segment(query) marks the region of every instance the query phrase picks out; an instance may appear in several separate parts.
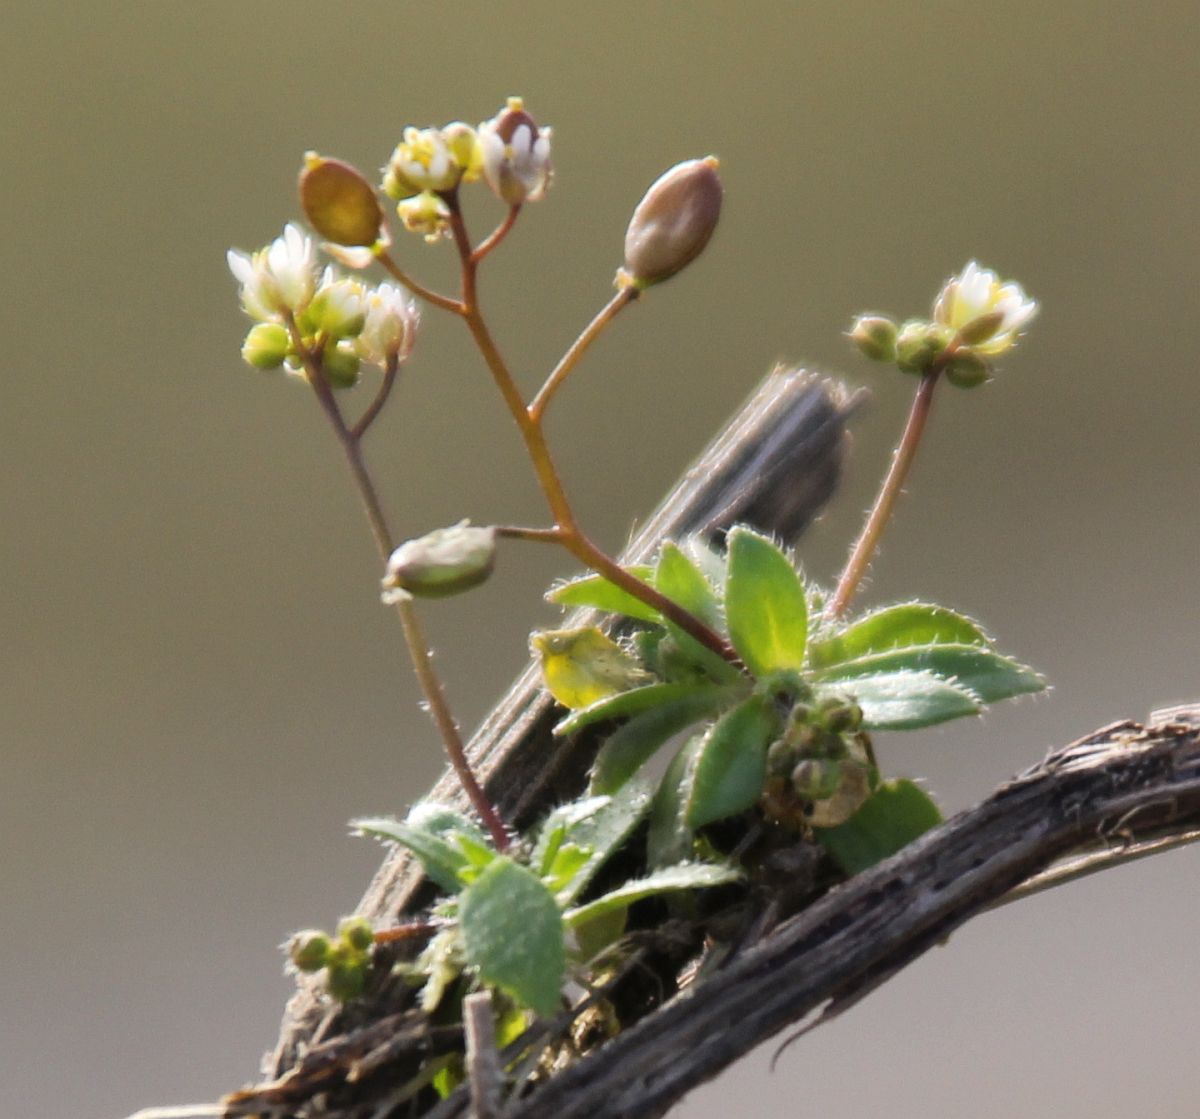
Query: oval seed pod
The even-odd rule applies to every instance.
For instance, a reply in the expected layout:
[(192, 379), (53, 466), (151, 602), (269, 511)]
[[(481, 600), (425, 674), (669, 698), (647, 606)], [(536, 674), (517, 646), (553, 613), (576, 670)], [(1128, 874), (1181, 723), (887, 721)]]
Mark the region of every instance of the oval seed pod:
[(456, 525), (434, 531), (422, 537), (407, 541), (395, 550), (389, 559), (383, 585), (385, 602), (391, 604), (400, 592), (431, 598), (447, 597), (470, 589), (485, 581), (493, 570), (495, 558), (495, 529), (491, 527), (473, 527), (464, 521)]
[(624, 267), (618, 275), (618, 284), (642, 289), (670, 278), (697, 257), (706, 246), (717, 224), (723, 197), (723, 188), (717, 171), (719, 164), (714, 156), (682, 162), (664, 173), (648, 190), (635, 210), (626, 233)]
[(357, 169), (339, 160), (322, 158), (313, 152), (308, 152), (298, 181), (301, 205), (311, 226), (324, 239), (335, 244), (349, 246), (371, 246), (378, 240), (383, 223), (383, 212), (373, 187)]

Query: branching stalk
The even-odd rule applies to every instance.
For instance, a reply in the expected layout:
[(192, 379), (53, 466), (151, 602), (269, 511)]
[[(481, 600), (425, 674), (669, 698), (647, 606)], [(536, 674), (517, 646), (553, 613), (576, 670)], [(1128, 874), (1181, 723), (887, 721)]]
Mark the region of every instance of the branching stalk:
[[(456, 199), (446, 197), (451, 209), (450, 228), (462, 262), (462, 315), (520, 433), (537, 478), (555, 522), (554, 529), (563, 547), (581, 562), (656, 611), (714, 653), (733, 664), (740, 665), (739, 658), (729, 642), (700, 619), (622, 567), (588, 538), (579, 525), (546, 441), (541, 416), (527, 406), (479, 308), (477, 294), (477, 262), (473, 259), (469, 236)], [(548, 380), (545, 387), (557, 386), (612, 318), (632, 297), (624, 299), (617, 295), (587, 329)], [(576, 356), (567, 364), (572, 351)]]
[[(401, 598), (396, 603), (396, 609), (413, 666), (430, 715), (438, 730), (452, 767), (473, 806), (499, 850), (506, 850), (510, 841), (506, 828), (474, 774), (440, 679), (433, 665), (428, 643), (411, 599)], [(395, 546), (375, 485), (363, 457), (360, 439), (347, 425), (332, 390), (321, 369), (319, 357), (304, 346), (294, 322), (290, 322), (290, 328), (298, 350), (303, 356), (307, 378), (328, 419), (343, 452), (360, 497), (382, 561), (386, 563)]]

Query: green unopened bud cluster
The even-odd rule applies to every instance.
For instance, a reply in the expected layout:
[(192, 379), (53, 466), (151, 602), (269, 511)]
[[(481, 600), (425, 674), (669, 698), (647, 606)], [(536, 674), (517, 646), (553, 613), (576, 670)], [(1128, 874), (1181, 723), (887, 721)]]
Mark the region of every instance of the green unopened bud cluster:
[(310, 974), (326, 971), (326, 986), (330, 995), (341, 1002), (347, 1002), (361, 995), (371, 966), (374, 932), (370, 922), (360, 917), (349, 917), (342, 920), (334, 937), (320, 930), (305, 930), (294, 935), (285, 946), (290, 961), (297, 970)]
[(766, 816), (800, 830), (810, 827), (832, 827), (847, 821), (869, 797), (877, 776), (871, 760), (870, 740), (861, 729), (862, 711), (852, 700), (828, 695), (817, 701), (804, 697), (791, 708), (783, 734), (767, 749), (767, 778), (761, 803)]
[(901, 324), (881, 314), (862, 314), (856, 319), (847, 335), (869, 359), (894, 364), (903, 372), (920, 375), (936, 370), (958, 387), (973, 388), (986, 382), (991, 376), (991, 360), (1012, 348), (1037, 310), (1037, 302), (1028, 298), (1018, 283), (999, 281), (994, 272), (983, 270), (972, 260), (958, 276), (950, 277), (934, 302), (931, 319), (910, 319)]

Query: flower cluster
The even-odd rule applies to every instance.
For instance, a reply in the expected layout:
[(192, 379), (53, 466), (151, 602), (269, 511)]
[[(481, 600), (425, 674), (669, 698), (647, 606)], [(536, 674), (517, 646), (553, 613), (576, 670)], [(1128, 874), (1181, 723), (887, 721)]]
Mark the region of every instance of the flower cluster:
[(251, 254), (230, 250), (227, 257), (231, 272), (240, 284), (242, 309), (255, 321), (242, 346), (243, 359), (256, 368), (273, 369), (285, 366), (289, 371), (306, 376), (318, 367), (330, 383), (340, 388), (356, 383), (362, 361), (385, 368), (405, 360), (410, 354), (419, 318), (415, 304), (389, 283), (373, 288), (335, 273), (332, 268), (317, 269), (313, 241), (291, 222), (273, 243)]
[(991, 377), (991, 361), (1012, 349), (1039, 308), (1016, 281), (1001, 281), (995, 272), (984, 269), (971, 260), (957, 276), (950, 277), (935, 300), (931, 319), (911, 319), (898, 326), (892, 319), (878, 315), (860, 315), (849, 335), (868, 358), (895, 363), (902, 371), (921, 374), (937, 369), (945, 372), (947, 379), (961, 387), (975, 387)]
[(397, 202), (397, 213), (404, 227), (434, 242), (448, 231), (453, 197), (460, 184), (485, 179), (495, 194), (512, 208), (544, 197), (553, 176), (550, 155), (551, 128), (539, 126), (525, 108), (521, 98), (511, 97), (500, 114), (474, 128), (458, 120), (441, 128), (406, 127), (384, 173), (383, 190)]

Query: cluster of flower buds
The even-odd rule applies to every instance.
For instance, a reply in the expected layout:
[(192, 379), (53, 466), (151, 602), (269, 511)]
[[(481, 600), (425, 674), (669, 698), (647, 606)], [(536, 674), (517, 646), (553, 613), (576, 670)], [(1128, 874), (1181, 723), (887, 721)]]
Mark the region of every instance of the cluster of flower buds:
[(540, 127), (525, 109), (522, 99), (513, 96), (496, 116), (474, 128), (458, 120), (441, 128), (406, 128), (385, 169), (383, 189), (397, 204), (397, 213), (405, 228), (433, 241), (447, 233), (452, 199), (460, 184), (485, 179), (495, 194), (512, 208), (544, 197), (553, 176), (550, 155), (551, 128)]
[(326, 987), (333, 997), (343, 1002), (356, 998), (362, 993), (371, 964), (374, 933), (371, 925), (365, 918), (352, 917), (341, 920), (335, 938), (320, 930), (306, 930), (296, 934), (287, 942), (286, 949), (291, 964), (299, 971), (312, 974), (326, 969)]
[(242, 357), (256, 368), (275, 369), (284, 366), (294, 373), (305, 373), (305, 354), (319, 359), (319, 367), (328, 381), (337, 388), (355, 384), (362, 360), (384, 368), (406, 359), (411, 351), (419, 318), (415, 304), (392, 285), (380, 284), (376, 289), (337, 274), (329, 267), (317, 272), (314, 243), (293, 223), (270, 245), (249, 255), (232, 249), (228, 254), (229, 268), (240, 284), (242, 307), (255, 322), (243, 342)]
[(848, 335), (868, 358), (896, 364), (903, 372), (923, 374), (936, 368), (942, 371), (950, 382), (964, 388), (976, 387), (990, 378), (992, 360), (1012, 349), (1039, 307), (1015, 281), (1000, 282), (996, 274), (970, 261), (959, 275), (949, 278), (934, 303), (931, 320), (913, 319), (900, 324), (885, 316), (867, 313), (857, 319)]
[(861, 730), (862, 711), (853, 701), (828, 695), (816, 703), (800, 701), (792, 707), (783, 735), (769, 746), (767, 761), (768, 773), (761, 804), (766, 816), (798, 829), (809, 827), (832, 827), (847, 821), (869, 797), (876, 777), (868, 736)]

